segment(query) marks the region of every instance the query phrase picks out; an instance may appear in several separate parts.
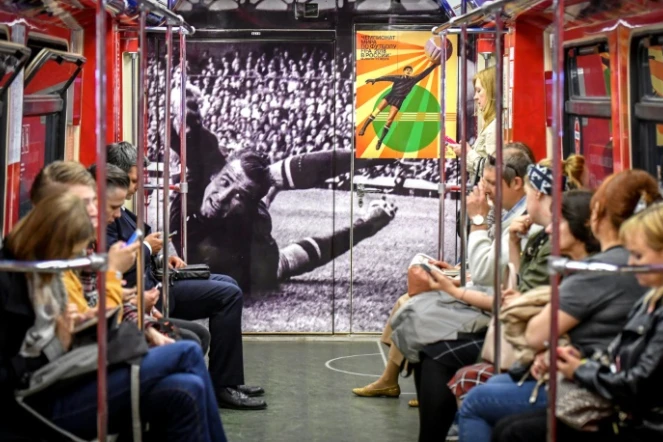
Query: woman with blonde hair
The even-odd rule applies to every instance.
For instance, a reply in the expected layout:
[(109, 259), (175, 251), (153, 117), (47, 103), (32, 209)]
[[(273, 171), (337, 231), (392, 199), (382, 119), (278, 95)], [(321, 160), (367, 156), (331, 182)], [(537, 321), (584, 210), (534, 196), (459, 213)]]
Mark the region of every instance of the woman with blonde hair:
[[(70, 350), (75, 339), (74, 328), (80, 318), (68, 308), (68, 298), (61, 276), (57, 274), (0, 272), (0, 407), (12, 418), (0, 420), (0, 440), (32, 439), (39, 440), (54, 440), (54, 435), (40, 426), (38, 421), (17, 405), (13, 391), (28, 388), (31, 374), (51, 361), (56, 361)], [(140, 416), (163, 439), (182, 441), (226, 441), (211, 382), (200, 347), (193, 342), (178, 342), (148, 350), (140, 362)], [(69, 259), (83, 255), (95, 232), (82, 200), (56, 186), (55, 192), (45, 196), (10, 232), (0, 253), (0, 260), (35, 261)], [(75, 382), (59, 384), (28, 397), (25, 402), (38, 413), (58, 427), (83, 439), (93, 439), (96, 435), (97, 378), (81, 377)], [(132, 434), (130, 386), (130, 365), (116, 364), (108, 368), (108, 428), (110, 434)]]
[[(570, 189), (582, 189), (588, 187), (588, 170), (586, 167), (586, 162), (584, 156), (575, 154), (572, 154), (565, 159), (562, 163), (563, 174), (566, 178)], [(552, 169), (553, 166), (552, 159), (545, 159), (538, 163)]]
[[(467, 152), (467, 164), (468, 172), (475, 174), (481, 173), (480, 166), (480, 160), (490, 155), (494, 155), (496, 150), (496, 99), (495, 95), (496, 85), (496, 71), (495, 67), (491, 67), (477, 73), (473, 79), (475, 90), (474, 98), (476, 111), (482, 117), (483, 125), (475, 142), (472, 146), (466, 144), (464, 148)], [(454, 152), (457, 157), (461, 156), (463, 148), (460, 144), (449, 144), (449, 146)]]
[[(558, 440), (609, 441), (650, 441), (663, 439), (663, 396), (659, 393), (663, 370), (663, 272), (635, 274), (639, 284), (650, 289), (634, 306), (622, 331), (603, 353), (603, 357), (584, 358), (574, 347), (557, 348), (557, 367), (565, 378), (605, 400), (613, 406), (609, 416), (598, 421), (596, 431), (581, 431), (558, 419), (557, 426)], [(629, 265), (651, 265), (663, 267), (663, 205), (655, 204), (634, 216), (624, 223), (620, 230), (620, 237), (630, 254)], [(546, 436), (546, 409), (534, 412), (510, 416), (500, 421), (495, 429), (492, 440), (500, 442), (543, 441)]]

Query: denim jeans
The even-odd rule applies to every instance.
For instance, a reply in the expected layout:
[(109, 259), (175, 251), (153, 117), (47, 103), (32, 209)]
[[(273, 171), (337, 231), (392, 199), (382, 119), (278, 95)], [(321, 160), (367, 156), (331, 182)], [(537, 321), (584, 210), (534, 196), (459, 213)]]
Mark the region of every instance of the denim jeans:
[[(200, 346), (193, 341), (180, 341), (175, 343), (150, 349), (143, 359), (140, 368), (140, 412), (143, 425), (149, 423), (151, 440), (218, 442), (226, 442), (213, 387), (205, 364)], [(96, 438), (97, 384), (95, 379), (86, 381), (50, 397), (50, 421), (82, 438)], [(123, 365), (108, 369), (108, 434), (131, 434), (130, 367)]]
[(507, 416), (526, 412), (546, 407), (547, 403), (545, 385), (540, 386), (536, 400), (532, 405), (529, 401), (536, 385), (536, 381), (527, 381), (521, 386), (514, 382), (508, 374), (501, 374), (493, 377), (485, 384), (477, 386), (471, 390), (465, 398), (459, 412), (459, 442), (491, 442), (492, 427), (501, 419)]

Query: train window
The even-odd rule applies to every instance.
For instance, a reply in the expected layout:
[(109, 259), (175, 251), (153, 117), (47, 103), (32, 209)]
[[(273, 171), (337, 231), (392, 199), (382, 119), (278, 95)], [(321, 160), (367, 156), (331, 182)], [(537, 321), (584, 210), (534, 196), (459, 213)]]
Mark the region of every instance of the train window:
[(40, 53), (31, 61), (26, 71), (24, 95), (32, 95), (36, 94), (43, 95), (62, 95), (80, 72), (85, 61), (84, 57), (70, 53), (48, 49), (42, 49)]
[(25, 71), (21, 150), (21, 166), (20, 177), (21, 187), (19, 197), (19, 215), (23, 216), (30, 208), (29, 189), (38, 171), (47, 164), (64, 157), (66, 122), (66, 106), (67, 90), (81, 70), (86, 58), (79, 55), (47, 48), (43, 48), (37, 55), (32, 57)]
[(607, 42), (601, 42), (599, 43), (585, 46), (569, 48), (567, 52), (567, 61), (570, 93), (571, 97), (610, 97), (610, 73), (609, 64), (610, 58), (608, 50)]
[(656, 35), (645, 35), (633, 40), (631, 59), (632, 98), (633, 102), (632, 115), (632, 161), (634, 167), (644, 169), (657, 176), (662, 182), (663, 152), (663, 34)]
[(611, 117), (610, 58), (607, 42), (603, 41), (589, 44), (567, 48), (565, 56), (566, 84), (565, 93), (566, 97), (565, 108), (564, 154), (567, 156), (574, 153), (583, 155), (587, 161), (590, 185), (595, 188), (609, 175), (613, 172), (613, 159)]

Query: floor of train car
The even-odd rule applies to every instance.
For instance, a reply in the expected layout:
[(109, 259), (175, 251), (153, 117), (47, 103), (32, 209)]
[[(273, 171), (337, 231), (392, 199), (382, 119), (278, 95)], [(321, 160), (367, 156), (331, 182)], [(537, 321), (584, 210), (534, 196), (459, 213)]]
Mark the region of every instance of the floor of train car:
[(244, 342), (245, 371), (247, 384), (264, 386), (266, 390), (267, 409), (262, 411), (248, 411), (222, 410), (222, 420), (230, 442), (249, 441), (289, 442), (300, 441), (332, 442), (393, 441), (415, 440), (418, 433), (418, 412), (406, 403), (415, 396), (412, 377), (400, 380), (402, 393), (400, 398), (358, 398), (351, 392), (352, 388), (363, 386), (378, 378), (385, 365), (388, 348), (378, 342), (377, 336), (359, 340), (338, 338), (334, 339), (247, 337)]

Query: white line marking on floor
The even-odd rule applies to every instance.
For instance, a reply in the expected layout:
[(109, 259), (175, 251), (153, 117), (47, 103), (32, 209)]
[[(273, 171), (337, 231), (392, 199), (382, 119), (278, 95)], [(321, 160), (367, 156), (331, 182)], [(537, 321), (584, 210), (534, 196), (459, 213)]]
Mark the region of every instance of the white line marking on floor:
[(356, 357), (369, 356), (375, 356), (381, 353), (374, 353), (372, 354), (362, 354), (346, 356), (335, 358), (330, 360), (325, 363), (325, 366), (330, 370), (346, 374), (354, 375), (359, 376), (379, 378), (381, 376), (378, 374), (371, 374), (352, 372), (332, 367), (331, 363), (338, 360)]
[(384, 353), (381, 342), (379, 339), (377, 342), (378, 348), (379, 346), (380, 353), (384, 362), (385, 368), (387, 365), (387, 359)]

